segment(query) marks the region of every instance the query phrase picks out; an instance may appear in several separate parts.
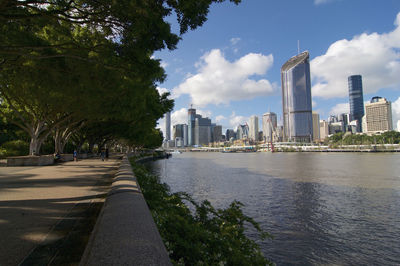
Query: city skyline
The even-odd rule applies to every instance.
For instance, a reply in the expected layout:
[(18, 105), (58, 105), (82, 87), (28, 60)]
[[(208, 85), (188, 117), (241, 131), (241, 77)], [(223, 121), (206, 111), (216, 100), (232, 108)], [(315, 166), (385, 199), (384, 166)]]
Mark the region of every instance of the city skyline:
[[(154, 54), (154, 58), (160, 58), (168, 76), (165, 82), (158, 85), (161, 92), (169, 91), (175, 100), (175, 107), (172, 113), (172, 124), (185, 122), (188, 109), (192, 103), (199, 113), (210, 118), (223, 126), (223, 131), (249, 121), (250, 116), (255, 115), (259, 117), (269, 111), (277, 113), (278, 124), (282, 124), (280, 66), (290, 58), (298, 53), (298, 39), (300, 42), (300, 51), (310, 50), (311, 84), (312, 88), (313, 110), (320, 114), (320, 119), (326, 119), (332, 114), (349, 113), (348, 92), (348, 77), (352, 75), (362, 75), (365, 101), (377, 95), (392, 101), (393, 125), (395, 129), (400, 116), (400, 78), (398, 74), (400, 67), (399, 57), (400, 37), (400, 1), (386, 1), (382, 4), (371, 1), (329, 1), (325, 3), (311, 1), (299, 3), (295, 1), (283, 1), (286, 3), (267, 3), (255, 0), (235, 6), (229, 3), (211, 7), (209, 19), (201, 29), (182, 35), (183, 39), (176, 51), (165, 51)], [(158, 126), (164, 128), (162, 119)]]

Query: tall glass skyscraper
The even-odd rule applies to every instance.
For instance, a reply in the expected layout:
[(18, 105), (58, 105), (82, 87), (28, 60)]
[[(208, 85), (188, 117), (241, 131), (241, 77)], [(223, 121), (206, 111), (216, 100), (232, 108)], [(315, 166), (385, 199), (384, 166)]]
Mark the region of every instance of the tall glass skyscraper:
[(364, 105), (363, 96), (362, 79), (361, 75), (353, 75), (348, 77), (349, 99), (351, 120), (356, 120), (357, 122), (357, 127), (356, 131), (358, 132), (362, 132), (362, 118), (364, 115)]
[(195, 127), (196, 109), (191, 108), (189, 109), (188, 110), (188, 146), (193, 146), (195, 143), (195, 139), (194, 141), (195, 136), (195, 132), (194, 131)]
[(165, 116), (165, 128), (166, 126), (165, 140), (167, 141), (171, 140), (171, 113), (169, 112), (167, 112)]
[(311, 142), (313, 138), (312, 106), (310, 72), (309, 57), (309, 53), (306, 51), (289, 59), (281, 68), (282, 94), (283, 116), (284, 135), (283, 136), (284, 141), (303, 142)]

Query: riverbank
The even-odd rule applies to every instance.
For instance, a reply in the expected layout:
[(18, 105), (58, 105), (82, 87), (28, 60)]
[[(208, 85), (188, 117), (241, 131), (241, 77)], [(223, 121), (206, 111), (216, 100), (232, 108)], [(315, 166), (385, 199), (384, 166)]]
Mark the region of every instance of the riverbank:
[(273, 146), (266, 144), (258, 145), (240, 146), (218, 147), (209, 147), (181, 148), (171, 149), (167, 152), (177, 151), (182, 152), (212, 152), (235, 153), (267, 152), (400, 152), (400, 144), (392, 144), (370, 145), (335, 145), (331, 146), (325, 145), (311, 145), (313, 144), (305, 145), (300, 144), (280, 143), (274, 143)]

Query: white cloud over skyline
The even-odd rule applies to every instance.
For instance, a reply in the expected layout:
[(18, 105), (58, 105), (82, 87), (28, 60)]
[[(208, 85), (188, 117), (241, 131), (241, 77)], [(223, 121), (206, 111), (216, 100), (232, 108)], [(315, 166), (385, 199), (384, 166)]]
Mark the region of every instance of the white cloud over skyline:
[(393, 125), (393, 129), (400, 131), (400, 96), (396, 101), (392, 103), (392, 113)]
[(277, 84), (271, 84), (268, 80), (264, 79), (255, 80), (254, 75), (264, 75), (271, 67), (273, 63), (273, 58), (272, 54), (266, 56), (261, 54), (250, 53), (233, 62), (226, 60), (220, 49), (214, 49), (202, 56), (200, 62), (195, 65), (198, 69), (198, 73), (190, 76), (182, 83), (173, 89), (173, 96), (178, 97), (184, 94), (189, 94), (193, 103), (198, 106), (205, 106), (208, 104), (229, 104), (229, 102), (237, 100), (251, 99), (255, 97), (268, 95), (272, 93)]
[(237, 126), (241, 124), (245, 124), (249, 119), (249, 117), (247, 117), (238, 115), (234, 112), (233, 111), (229, 119), (229, 123), (230, 127), (236, 130)]
[[(181, 108), (171, 113), (171, 135), (172, 133), (172, 129), (174, 125), (179, 124), (188, 124), (188, 109), (186, 108)], [(211, 118), (212, 114), (212, 112), (208, 110), (206, 110), (196, 109), (196, 113), (202, 115), (203, 117), (207, 117)], [(158, 121), (158, 125), (157, 127), (158, 129), (159, 127), (164, 134), (165, 137), (165, 116)]]
[(344, 113), (350, 113), (350, 107), (349, 103), (339, 103), (334, 106), (333, 106), (329, 112), (330, 115), (338, 115)]
[(314, 58), (311, 62), (311, 71), (313, 83), (312, 92), (313, 96), (325, 98), (344, 97), (348, 97), (348, 89), (347, 80), (348, 76), (358, 74), (362, 75), (364, 93), (372, 93), (377, 91), (382, 88), (388, 88), (399, 89), (400, 85), (400, 13), (398, 13), (395, 23), (396, 28), (392, 32), (382, 34), (376, 33), (357, 35), (350, 40), (345, 39), (337, 41), (330, 46), (325, 54)]

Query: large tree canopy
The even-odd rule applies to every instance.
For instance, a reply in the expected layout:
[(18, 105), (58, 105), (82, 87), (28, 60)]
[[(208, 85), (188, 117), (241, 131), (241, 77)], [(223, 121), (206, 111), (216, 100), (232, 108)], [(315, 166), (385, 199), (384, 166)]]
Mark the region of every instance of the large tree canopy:
[[(166, 95), (159, 95), (156, 89), (156, 84), (164, 80), (165, 75), (159, 61), (152, 58), (153, 52), (164, 48), (175, 49), (180, 38), (178, 34), (171, 31), (171, 27), (166, 18), (175, 13), (180, 25), (180, 34), (202, 25), (206, 20), (210, 5), (224, 0), (122, 0), (115, 1), (103, 0), (3, 0), (0, 5), (0, 113), (27, 132), (31, 138), (30, 154), (39, 153), (41, 143), (50, 135), (54, 136), (56, 149), (62, 149), (65, 142), (76, 131), (84, 127), (95, 128), (102, 125), (104, 130), (97, 130), (104, 141), (110, 137), (127, 139), (131, 143), (152, 143), (154, 139), (159, 139), (160, 132), (154, 130), (157, 120), (173, 107), (173, 101), (168, 99)], [(241, 0), (229, 0), (238, 4)], [(153, 137), (150, 142), (148, 135)]]

